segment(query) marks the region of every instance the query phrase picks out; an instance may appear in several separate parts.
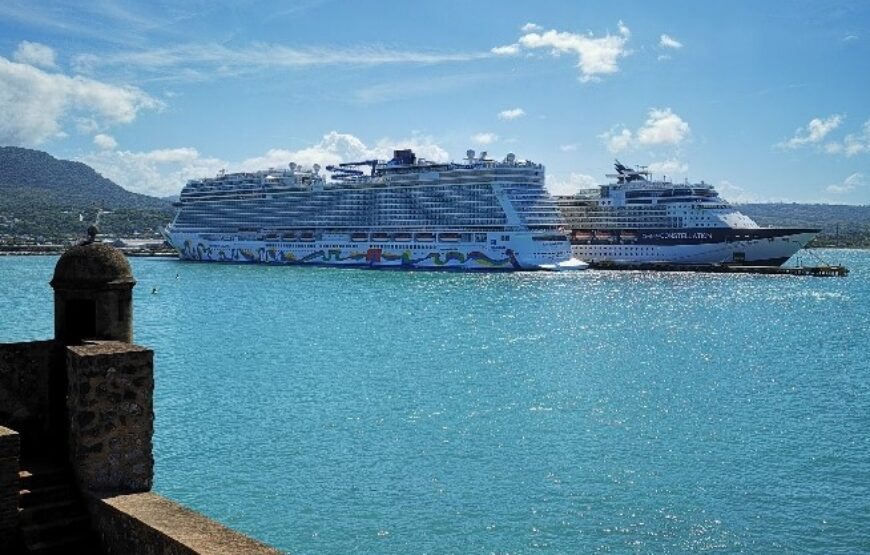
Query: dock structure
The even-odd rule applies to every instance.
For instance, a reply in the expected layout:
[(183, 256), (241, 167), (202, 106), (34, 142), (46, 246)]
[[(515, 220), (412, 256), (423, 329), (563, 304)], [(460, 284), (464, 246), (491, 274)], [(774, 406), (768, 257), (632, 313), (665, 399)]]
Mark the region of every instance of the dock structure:
[(666, 263), (631, 263), (625, 264), (609, 262), (591, 262), (588, 269), (603, 270), (679, 272), (714, 273), (742, 273), (772, 275), (812, 276), (817, 277), (846, 277), (850, 271), (844, 266), (836, 265), (803, 266), (793, 267), (767, 266), (757, 266), (730, 264), (691, 265)]

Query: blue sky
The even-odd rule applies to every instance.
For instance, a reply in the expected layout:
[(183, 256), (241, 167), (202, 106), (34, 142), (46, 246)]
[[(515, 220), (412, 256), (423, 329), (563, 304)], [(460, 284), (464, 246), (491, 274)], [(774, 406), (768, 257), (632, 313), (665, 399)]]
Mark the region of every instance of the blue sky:
[(614, 157), (678, 179), (706, 180), (734, 201), (770, 200), (870, 204), (870, 3), (857, 1), (735, 2), (353, 2), (349, 1), (152, 3), (104, 2), (71, 3), (6, 0), (0, 5), (0, 144), (39, 148), (59, 157), (84, 161), (130, 190), (163, 196), (177, 192), (188, 178), (212, 174), (221, 168), (252, 169), (295, 162), (309, 164), (387, 155), (392, 148), (410, 146), (429, 159), (460, 159), (470, 147), (500, 157), (509, 152), (546, 164), (550, 189), (563, 193), (604, 181)]

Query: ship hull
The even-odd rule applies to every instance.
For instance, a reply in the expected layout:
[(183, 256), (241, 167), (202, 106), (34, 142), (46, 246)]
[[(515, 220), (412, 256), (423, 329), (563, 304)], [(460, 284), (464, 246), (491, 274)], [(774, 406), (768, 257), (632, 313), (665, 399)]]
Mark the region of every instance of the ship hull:
[[(249, 239), (214, 240), (198, 234), (168, 232), (166, 239), (178, 252), (181, 259), (194, 261), (238, 263), (257, 263), (279, 265), (300, 265), (375, 268), (484, 271), (550, 270), (564, 267), (564, 262), (571, 259), (568, 240), (543, 241), (528, 233), (490, 234), (485, 242), (447, 242), (443, 241), (374, 243), (369, 241), (349, 241), (347, 235), (323, 235), (312, 240), (287, 242)], [(569, 269), (584, 269), (584, 266)]]
[(820, 231), (812, 229), (768, 228), (746, 229), (718, 228), (695, 228), (691, 229), (668, 229), (603, 231), (577, 230), (572, 232), (572, 256), (593, 263), (625, 264), (648, 263), (660, 263), (694, 265), (740, 263), (738, 264), (780, 266), (810, 241)]

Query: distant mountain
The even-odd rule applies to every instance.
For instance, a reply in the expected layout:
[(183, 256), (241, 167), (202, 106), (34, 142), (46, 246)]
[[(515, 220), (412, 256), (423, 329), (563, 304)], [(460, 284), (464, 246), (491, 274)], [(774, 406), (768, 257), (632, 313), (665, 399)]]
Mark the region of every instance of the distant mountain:
[(171, 219), (173, 211), (171, 203), (165, 200), (129, 192), (83, 163), (56, 159), (45, 152), (15, 147), (0, 147), (0, 238), (39, 236), (52, 239), (73, 238), (81, 236), (88, 224), (94, 220), (98, 209), (105, 211), (100, 220), (100, 228), (107, 234), (154, 236)]
[(821, 230), (820, 234), (810, 246), (870, 247), (870, 205), (839, 205), (782, 203), (737, 204), (739, 210), (763, 226), (781, 226), (817, 228)]
[(13, 147), (0, 147), (0, 188), (1, 192), (39, 193), (46, 200), (58, 205), (89, 205), (97, 203), (106, 209), (122, 208), (141, 209), (166, 209), (169, 205), (168, 201), (127, 191), (112, 181), (102, 176), (84, 163), (57, 159), (42, 151)]

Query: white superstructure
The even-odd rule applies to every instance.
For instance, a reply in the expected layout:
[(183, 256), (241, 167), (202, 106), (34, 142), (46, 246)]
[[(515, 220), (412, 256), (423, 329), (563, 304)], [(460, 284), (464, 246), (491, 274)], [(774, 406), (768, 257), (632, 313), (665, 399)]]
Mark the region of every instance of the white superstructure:
[(742, 263), (760, 265), (781, 265), (820, 231), (815, 229), (777, 228), (764, 228), (720, 198), (712, 185), (704, 183), (675, 183), (665, 180), (653, 180), (645, 169), (632, 170), (616, 160), (616, 174), (608, 175), (617, 182), (582, 191), (575, 195), (555, 197), (557, 204), (566, 220), (574, 256), (593, 263), (635, 264), (639, 263), (700, 264)]
[(417, 159), (411, 150), (398, 150), (389, 162), (373, 160), (328, 167), (332, 179), (325, 179), (316, 164), (310, 171), (291, 164), (285, 169), (273, 169), (249, 173), (222, 173), (215, 177), (189, 181), (181, 193), (178, 213), (164, 234), (183, 259), (209, 261), (478, 270), (554, 269), (578, 266), (576, 262), (564, 264), (572, 259), (570, 245), (563, 231), (564, 221), (544, 186), (544, 166), (518, 160), (511, 154), (499, 162), (470, 151), (464, 163), (435, 163)]

